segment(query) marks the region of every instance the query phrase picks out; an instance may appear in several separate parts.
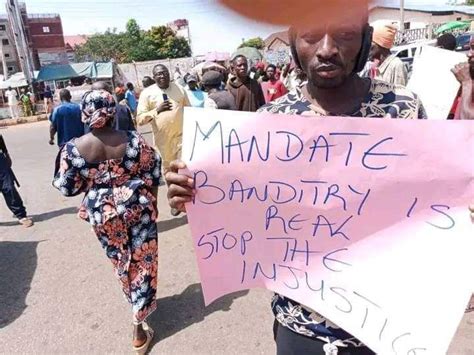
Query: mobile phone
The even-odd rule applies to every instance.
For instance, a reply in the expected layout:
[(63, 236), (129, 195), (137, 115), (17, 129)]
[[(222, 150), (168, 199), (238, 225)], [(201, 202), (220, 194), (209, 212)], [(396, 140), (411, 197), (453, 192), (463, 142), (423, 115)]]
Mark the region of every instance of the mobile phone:
[(168, 95), (165, 93), (163, 93), (163, 101), (168, 101)]

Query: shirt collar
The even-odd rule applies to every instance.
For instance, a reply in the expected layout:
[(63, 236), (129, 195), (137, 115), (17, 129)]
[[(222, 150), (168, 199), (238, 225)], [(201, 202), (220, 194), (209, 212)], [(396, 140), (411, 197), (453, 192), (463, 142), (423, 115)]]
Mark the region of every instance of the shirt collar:
[(378, 70), (380, 73), (384, 73), (395, 58), (397, 58), (396, 55), (391, 55), (379, 66)]

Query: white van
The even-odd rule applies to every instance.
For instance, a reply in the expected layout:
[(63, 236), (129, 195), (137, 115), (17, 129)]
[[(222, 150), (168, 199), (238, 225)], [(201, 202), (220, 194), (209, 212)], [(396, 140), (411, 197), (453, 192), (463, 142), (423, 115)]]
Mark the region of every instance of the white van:
[(425, 40), (423, 41), (415, 42), (410, 44), (394, 47), (391, 50), (392, 54), (394, 54), (402, 60), (407, 67), (409, 75), (412, 70), (413, 62), (415, 55), (419, 49), (424, 46), (436, 46), (437, 40)]

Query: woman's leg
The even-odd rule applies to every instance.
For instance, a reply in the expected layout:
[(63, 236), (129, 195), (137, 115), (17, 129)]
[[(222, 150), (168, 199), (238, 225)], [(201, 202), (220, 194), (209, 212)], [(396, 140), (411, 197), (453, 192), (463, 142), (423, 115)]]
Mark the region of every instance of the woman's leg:
[[(131, 240), (131, 247), (132, 255), (129, 268), (130, 291), (132, 302), (133, 317), (134, 321), (133, 344), (136, 348), (142, 345), (147, 341), (147, 334), (143, 328), (142, 324), (150, 314), (154, 312), (156, 308), (156, 298), (158, 274), (158, 244), (156, 224), (156, 213), (153, 209), (153, 203), (143, 209), (128, 229)], [(148, 196), (151, 201), (153, 196)]]
[[(124, 295), (128, 302), (133, 306), (134, 300), (137, 297), (132, 290), (133, 288), (131, 284), (132, 281), (136, 282), (136, 286), (140, 286), (140, 275), (136, 273), (136, 269), (132, 266), (132, 241), (130, 237), (130, 231), (127, 227), (126, 223), (119, 218), (114, 218), (103, 225), (93, 228), (108, 257), (112, 262), (116, 276), (119, 280)], [(133, 336), (133, 346), (138, 347), (144, 344), (147, 339), (146, 334), (142, 325), (135, 321), (136, 317), (134, 317)]]
[(147, 336), (142, 324), (134, 324), (133, 331), (133, 338), (132, 345), (135, 347), (140, 347), (144, 344), (145, 344), (147, 340)]

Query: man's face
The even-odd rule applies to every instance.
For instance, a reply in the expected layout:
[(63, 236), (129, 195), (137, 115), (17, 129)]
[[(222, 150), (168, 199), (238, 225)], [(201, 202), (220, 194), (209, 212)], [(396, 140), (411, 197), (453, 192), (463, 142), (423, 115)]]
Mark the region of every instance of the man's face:
[(369, 54), (369, 60), (371, 61), (380, 60), (382, 54), (381, 47), (376, 44), (377, 43), (372, 43), (372, 45)]
[(269, 67), (268, 69), (267, 67), (266, 74), (268, 79), (270, 80), (274, 80), (275, 78), (275, 69), (273, 67)]
[(169, 87), (170, 81), (170, 74), (168, 69), (163, 67), (159, 67), (155, 69), (154, 74), (154, 79), (159, 88), (163, 89), (167, 89)]
[(234, 62), (233, 67), (235, 75), (240, 79), (247, 78), (248, 74), (248, 62), (246, 58), (240, 57)]
[(470, 65), (470, 69), (471, 77), (474, 81), (474, 36), (471, 36), (470, 41), (470, 50), (468, 53), (468, 61)]
[(349, 19), (342, 21), (342, 18), (339, 23), (329, 24), (316, 27), (298, 30), (295, 44), (298, 57), (303, 70), (307, 74), (309, 82), (320, 88), (335, 88), (343, 84), (353, 71), (361, 48), (363, 32), (363, 24), (359, 21)]

